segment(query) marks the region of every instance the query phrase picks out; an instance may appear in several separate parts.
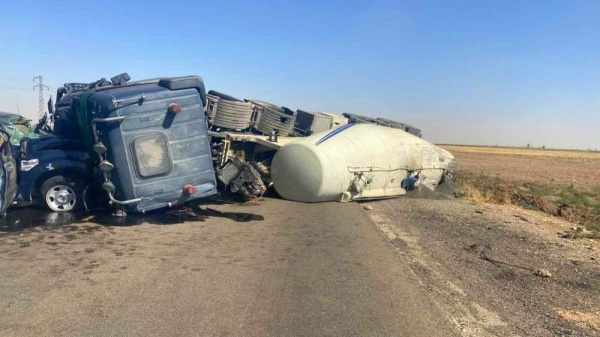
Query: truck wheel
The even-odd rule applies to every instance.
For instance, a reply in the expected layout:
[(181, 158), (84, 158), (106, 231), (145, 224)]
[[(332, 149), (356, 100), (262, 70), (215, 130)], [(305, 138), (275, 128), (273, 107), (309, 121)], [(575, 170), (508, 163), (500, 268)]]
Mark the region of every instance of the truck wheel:
[(50, 209), (56, 212), (67, 212), (81, 209), (83, 206), (83, 194), (84, 184), (78, 179), (59, 175), (50, 178), (43, 183), (41, 187), (41, 195), (44, 199), (46, 206)]

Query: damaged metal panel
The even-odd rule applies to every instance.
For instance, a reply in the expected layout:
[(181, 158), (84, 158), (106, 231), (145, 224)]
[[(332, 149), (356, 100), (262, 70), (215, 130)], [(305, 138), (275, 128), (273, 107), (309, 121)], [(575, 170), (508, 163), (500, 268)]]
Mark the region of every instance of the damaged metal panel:
[(36, 133), (30, 120), (20, 115), (11, 113), (0, 112), (0, 124), (3, 125), (10, 136), (10, 143), (13, 145), (19, 145), (22, 138), (38, 138), (39, 134)]
[(261, 196), (267, 191), (267, 187), (271, 186), (270, 171), (268, 166), (274, 154), (284, 145), (299, 139), (295, 137), (281, 137), (236, 133), (226, 133), (220, 134), (210, 133), (214, 137), (224, 137), (221, 143), (222, 147), (219, 152), (220, 157), (217, 162), (217, 168), (216, 172), (219, 180), (229, 187), (231, 192), (240, 194), (247, 200)]
[[(159, 208), (171, 206), (216, 193), (216, 180), (211, 155), (203, 103), (204, 92), (199, 92), (196, 86), (185, 86), (186, 82), (193, 84), (203, 81), (198, 77), (189, 77), (163, 79), (164, 85), (157, 81), (149, 81), (137, 84), (111, 87), (101, 90), (91, 91), (81, 97), (85, 112), (92, 121), (92, 129), (95, 140), (94, 149), (101, 158), (99, 167), (103, 177), (102, 187), (108, 192), (113, 203), (120, 205), (128, 212), (144, 212)], [(177, 88), (171, 91), (169, 84)]]
[(255, 162), (246, 162), (233, 158), (227, 162), (223, 168), (217, 171), (217, 176), (225, 185), (229, 186), (231, 192), (240, 194), (247, 200), (254, 198), (260, 197), (267, 191), (267, 187), (263, 181), (263, 177), (267, 178), (269, 174), (268, 170), (263, 164)]

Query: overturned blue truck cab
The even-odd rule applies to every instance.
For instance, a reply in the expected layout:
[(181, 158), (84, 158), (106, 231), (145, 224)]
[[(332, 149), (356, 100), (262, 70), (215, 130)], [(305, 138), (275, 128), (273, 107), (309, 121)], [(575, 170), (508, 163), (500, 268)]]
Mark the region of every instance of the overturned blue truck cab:
[[(52, 112), (54, 124), (52, 135), (66, 141), (73, 146), (84, 146), (84, 153), (79, 163), (84, 172), (65, 167), (51, 167), (57, 172), (56, 179), (48, 171), (40, 192), (48, 207), (56, 211), (69, 211), (77, 208), (72, 200), (83, 200), (86, 191), (93, 186), (100, 186), (109, 203), (126, 212), (144, 212), (160, 208), (175, 206), (191, 200), (208, 196), (216, 193), (216, 180), (212, 161), (204, 107), (206, 100), (205, 88), (201, 77), (195, 76), (162, 78), (130, 82), (128, 74), (121, 74), (108, 81), (103, 79), (90, 84), (73, 83), (67, 84), (58, 91), (56, 109)], [(35, 160), (30, 155), (26, 160)]]

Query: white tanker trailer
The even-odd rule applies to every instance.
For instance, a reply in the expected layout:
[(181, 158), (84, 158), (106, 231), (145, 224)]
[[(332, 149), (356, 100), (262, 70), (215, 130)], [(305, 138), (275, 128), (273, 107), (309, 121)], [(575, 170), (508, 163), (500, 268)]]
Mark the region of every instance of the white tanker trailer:
[(456, 163), (453, 155), (433, 144), (399, 129), (369, 124), (349, 124), (341, 127), (296, 140), (281, 147), (274, 155), (271, 166), (271, 179), (277, 192), (285, 199), (303, 202), (348, 201), (365, 199), (395, 197), (406, 194), (406, 190), (413, 187), (415, 183), (433, 190), (443, 181), (454, 178)]

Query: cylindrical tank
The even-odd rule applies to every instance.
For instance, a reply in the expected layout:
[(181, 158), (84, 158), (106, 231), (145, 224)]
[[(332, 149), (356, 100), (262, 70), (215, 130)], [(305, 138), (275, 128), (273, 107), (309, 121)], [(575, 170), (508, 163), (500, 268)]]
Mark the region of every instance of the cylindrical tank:
[(391, 197), (407, 193), (401, 186), (402, 180), (412, 175), (419, 174), (419, 180), (429, 188), (434, 188), (440, 181), (444, 172), (454, 159), (450, 153), (422, 139), (398, 129), (369, 124), (349, 124), (342, 127), (313, 135), (285, 145), (274, 156), (271, 167), (271, 174), (275, 189), (283, 198), (303, 202), (346, 201), (367, 198)]

